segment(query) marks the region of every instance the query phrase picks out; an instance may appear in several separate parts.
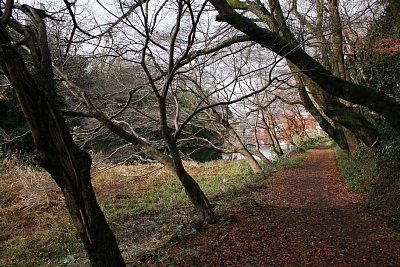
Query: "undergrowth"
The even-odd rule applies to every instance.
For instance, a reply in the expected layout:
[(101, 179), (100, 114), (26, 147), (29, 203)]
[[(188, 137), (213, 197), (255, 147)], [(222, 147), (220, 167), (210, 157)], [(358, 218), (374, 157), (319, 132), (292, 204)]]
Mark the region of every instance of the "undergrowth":
[(373, 148), (369, 148), (362, 144), (360, 144), (354, 156), (345, 155), (335, 144), (334, 146), (344, 178), (351, 188), (353, 190), (365, 197), (367, 207), (374, 213), (379, 214), (395, 224), (397, 228), (400, 228), (400, 138), (396, 135), (388, 135), (387, 139), (382, 141), (380, 144)]
[(377, 175), (377, 164), (372, 150), (362, 145), (361, 144), (354, 156), (350, 156), (346, 154), (336, 145), (333, 146), (337, 155), (344, 178), (352, 190), (361, 194), (364, 190), (365, 184), (375, 175)]
[[(80, 241), (70, 220), (60, 191), (48, 174), (42, 170), (21, 166), (8, 162), (0, 169), (0, 226), (3, 230), (0, 234), (0, 266), (85, 266), (89, 264)], [(118, 240), (123, 255), (127, 261), (146, 253), (152, 253), (158, 257), (157, 248), (170, 241), (184, 235), (193, 233), (194, 229), (191, 226), (197, 215), (178, 180), (163, 169), (160, 164), (121, 166), (99, 170), (99, 168), (93, 170), (93, 182), (99, 202)], [(294, 157), (286, 156), (269, 166), (263, 165), (266, 175), (253, 175), (246, 161), (213, 161), (205, 163), (185, 162), (188, 171), (196, 180), (214, 205), (217, 215), (224, 215), (227, 209), (256, 202), (256, 199), (249, 199), (249, 193), (255, 190), (260, 183), (267, 182), (271, 171), (283, 169), (295, 164), (302, 159), (302, 155)]]
[(321, 141), (321, 137), (310, 137), (305, 139), (297, 145), (298, 148), (304, 151), (308, 150), (309, 149), (316, 144)]

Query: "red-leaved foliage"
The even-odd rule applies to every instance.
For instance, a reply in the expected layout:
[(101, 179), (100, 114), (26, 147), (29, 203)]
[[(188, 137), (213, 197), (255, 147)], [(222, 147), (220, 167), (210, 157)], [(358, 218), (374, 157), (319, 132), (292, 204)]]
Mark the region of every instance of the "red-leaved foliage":
[(373, 46), (373, 50), (377, 52), (384, 53), (399, 53), (400, 51), (400, 38), (382, 38), (375, 42)]

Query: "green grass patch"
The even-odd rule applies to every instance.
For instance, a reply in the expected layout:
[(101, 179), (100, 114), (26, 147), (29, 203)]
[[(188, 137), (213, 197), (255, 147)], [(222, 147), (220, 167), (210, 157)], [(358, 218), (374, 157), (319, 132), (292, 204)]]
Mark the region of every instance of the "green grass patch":
[(274, 171), (283, 170), (295, 165), (296, 165), (299, 163), (305, 158), (306, 154), (304, 153), (305, 154), (301, 154), (294, 157), (291, 157), (285, 156), (276, 161), (274, 161), (271, 167), (271, 170)]
[(367, 148), (360, 149), (360, 150), (355, 157), (350, 156), (346, 154), (335, 144), (333, 147), (336, 153), (341, 169), (343, 176), (347, 183), (353, 191), (358, 192), (362, 192), (364, 187), (365, 183), (373, 177), (376, 173), (376, 163), (373, 156), (371, 151)]
[[(156, 216), (162, 217), (167, 215), (181, 207), (191, 206), (186, 196), (183, 188), (177, 178), (172, 178), (166, 181), (161, 177), (152, 180), (150, 185), (158, 185), (147, 190), (143, 190), (130, 194), (125, 191), (118, 193), (114, 196), (105, 200), (102, 205), (106, 216), (117, 223), (122, 223), (127, 217)], [(241, 188), (248, 183), (258, 182), (266, 177), (262, 175), (251, 175), (247, 162), (244, 160), (236, 161), (215, 161), (202, 164), (200, 172), (196, 167), (197, 173), (189, 167), (188, 170), (207, 196), (227, 194), (231, 200)]]
[(60, 266), (63, 259), (69, 255), (72, 255), (83, 250), (83, 246), (80, 241), (79, 237), (75, 233), (75, 229), (65, 221), (63, 219), (62, 222), (45, 229), (34, 231), (21, 235), (17, 235), (10, 239), (2, 243), (2, 250), (0, 260), (0, 266)]
[(354, 156), (344, 154), (337, 145), (332, 145), (336, 152), (343, 176), (350, 188), (364, 197), (366, 201), (366, 206), (372, 212), (381, 216), (394, 223), (400, 229), (400, 205), (397, 203), (400, 198), (400, 144), (399, 140), (391, 140), (390, 142), (386, 141), (382, 142), (377, 148), (369, 148), (360, 144)]
[(160, 214), (170, 211), (174, 207), (183, 203), (186, 199), (184, 189), (177, 180), (171, 180), (158, 188), (154, 188), (147, 190), (143, 190), (133, 194), (126, 192), (119, 193), (111, 198), (104, 201), (103, 204), (103, 210), (106, 216), (117, 223), (127, 217), (138, 216), (144, 216)]

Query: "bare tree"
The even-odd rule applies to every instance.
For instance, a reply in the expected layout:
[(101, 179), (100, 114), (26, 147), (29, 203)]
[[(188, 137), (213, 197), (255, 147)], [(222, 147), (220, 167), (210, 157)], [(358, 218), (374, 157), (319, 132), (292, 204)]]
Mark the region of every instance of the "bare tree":
[[(108, 114), (99, 108), (99, 102), (102, 107), (109, 99), (100, 98), (93, 101), (89, 95), (65, 74), (60, 68), (56, 68), (56, 74), (70, 90), (75, 97), (84, 105), (85, 109), (77, 112), (69, 112), (69, 114), (91, 116), (100, 122), (112, 132), (127, 141), (135, 145), (141, 152), (163, 164), (179, 178), (189, 198), (195, 206), (207, 219), (214, 220), (214, 214), (210, 203), (194, 179), (188, 174), (183, 165), (178, 145), (179, 133), (183, 130), (179, 128), (181, 112), (181, 104), (178, 98), (179, 96), (174, 78), (183, 62), (188, 56), (194, 40), (196, 27), (199, 22), (199, 18), (205, 5), (199, 6), (199, 10), (194, 11), (183, 1), (178, 1), (170, 6), (165, 3), (154, 11), (148, 2), (142, 3), (134, 13), (134, 17), (128, 16), (119, 17), (121, 22), (126, 23), (128, 27), (115, 34), (118, 35), (125, 30), (125, 39), (130, 40), (130, 35), (139, 35), (140, 40), (124, 47), (112, 45), (108, 46), (106, 41), (103, 51), (104, 58), (120, 58), (128, 64), (139, 66), (142, 68), (141, 74), (145, 76), (147, 80), (144, 84), (130, 90), (119, 90), (130, 93), (127, 101), (119, 111)], [(142, 136), (144, 124), (135, 125), (136, 121), (127, 121), (121, 116), (124, 112), (133, 110), (140, 112), (136, 107), (130, 108), (137, 103), (134, 96), (140, 94), (151, 98), (150, 104), (155, 110), (147, 114), (142, 113), (161, 134), (163, 138), (165, 152), (149, 139)], [(171, 32), (167, 34), (161, 31), (157, 31), (156, 26), (159, 22), (157, 16), (164, 12), (171, 12), (176, 11), (175, 21), (169, 21), (173, 26)], [(187, 42), (181, 39), (181, 31), (190, 35)], [(142, 23), (134, 24), (130, 19), (137, 19)], [(184, 18), (188, 18), (190, 23), (183, 25)], [(188, 33), (183, 26), (188, 27)], [(138, 29), (139, 25), (144, 28)], [(110, 38), (117, 38), (115, 35)]]
[[(390, 96), (382, 94), (371, 88), (348, 81), (335, 75), (319, 62), (310, 56), (296, 38), (291, 38), (294, 36), (292, 31), (285, 25), (286, 17), (283, 12), (279, 1), (270, 1), (270, 6), (267, 8), (259, 2), (245, 1), (230, 1), (231, 5), (224, 1), (210, 1), (217, 9), (219, 13), (218, 20), (225, 21), (241, 31), (252, 37), (253, 40), (288, 60), (295, 65), (297, 69), (325, 92), (348, 101), (353, 104), (358, 104), (376, 112), (386, 118), (394, 129), (399, 130), (400, 121), (392, 114), (396, 114), (400, 108), (399, 104)], [(373, 145), (376, 140), (376, 131), (375, 133), (368, 130), (368, 122), (359, 115), (355, 108), (350, 105), (347, 105), (342, 109), (343, 115), (340, 121), (349, 131), (352, 125), (358, 125), (351, 129), (352, 133), (369, 145)], [(248, 11), (263, 18), (267, 23), (267, 27), (261, 27), (244, 14), (237, 13), (234, 8)], [(332, 124), (325, 129), (332, 128), (333, 132), (332, 136), (337, 136), (335, 127)], [(345, 118), (344, 116), (349, 114), (353, 117)], [(324, 122), (321, 125), (330, 124), (328, 119), (328, 123)], [(330, 112), (334, 108), (329, 108)], [(323, 115), (318, 118), (324, 118)]]

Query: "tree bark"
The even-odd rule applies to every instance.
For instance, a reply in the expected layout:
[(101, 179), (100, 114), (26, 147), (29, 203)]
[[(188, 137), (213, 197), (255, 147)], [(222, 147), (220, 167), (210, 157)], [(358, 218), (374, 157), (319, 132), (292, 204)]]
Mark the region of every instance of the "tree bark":
[(166, 102), (165, 98), (159, 97), (159, 108), (161, 121), (160, 126), (161, 131), (165, 141), (166, 141), (170, 155), (172, 159), (175, 172), (185, 189), (187, 195), (193, 204), (197, 209), (203, 216), (203, 219), (206, 219), (212, 221), (215, 219), (215, 215), (213, 211), (212, 207), (208, 199), (203, 192), (198, 184), (190, 175), (184, 168), (176, 140), (169, 131), (167, 120), (167, 115)]
[(300, 96), (303, 102), (305, 107), (310, 113), (317, 121), (321, 127), (338, 145), (341, 149), (347, 153), (349, 152), (349, 146), (346, 138), (342, 129), (338, 129), (333, 126), (321, 113), (319, 109), (315, 107), (315, 106), (307, 92), (300, 75), (296, 75), (296, 80)]
[[(335, 129), (338, 129), (343, 126), (351, 132), (358, 139), (364, 142), (368, 146), (372, 147), (379, 139), (378, 131), (376, 127), (354, 108), (347, 106), (336, 97), (322, 91), (321, 88), (305, 75), (302, 75), (302, 80), (307, 87), (309, 88), (313, 95), (317, 96), (315, 99), (320, 108), (325, 115), (331, 119)], [(289, 67), (296, 69), (293, 65), (289, 63)]]
[[(185, 169), (180, 158), (178, 149), (177, 149), (172, 153), (172, 157), (174, 162), (176, 175), (177, 175), (182, 184), (185, 189), (185, 191), (190, 200), (196, 208), (203, 216), (203, 220), (214, 221), (215, 219), (215, 215), (212, 206), (204, 193), (198, 184), (192, 177)], [(176, 158), (177, 154), (179, 157)]]
[(12, 45), (11, 39), (5, 27), (0, 27), (0, 40), (1, 44), (0, 55), (3, 70), (15, 90), (22, 109), (31, 131), (37, 150), (36, 159), (39, 164), (48, 171), (61, 189), (64, 196), (66, 205), (69, 213), (87, 252), (89, 258), (93, 266), (126, 266), (118, 247), (117, 242), (97, 202), (90, 178), (91, 159), (88, 153), (79, 149), (74, 142), (68, 128), (54, 99), (54, 87), (50, 56), (47, 46), (47, 39), (44, 24), (38, 24), (40, 55), (31, 49), (32, 57), (37, 56), (37, 60), (33, 60), (35, 75), (31, 75), (21, 57)]
[(337, 76), (343, 79), (346, 79), (346, 74), (344, 61), (343, 46), (343, 39), (342, 32), (341, 17), (340, 19), (338, 0), (328, 0), (328, 8), (330, 16), (330, 26), (332, 37), (331, 35), (332, 57), (332, 73)]

